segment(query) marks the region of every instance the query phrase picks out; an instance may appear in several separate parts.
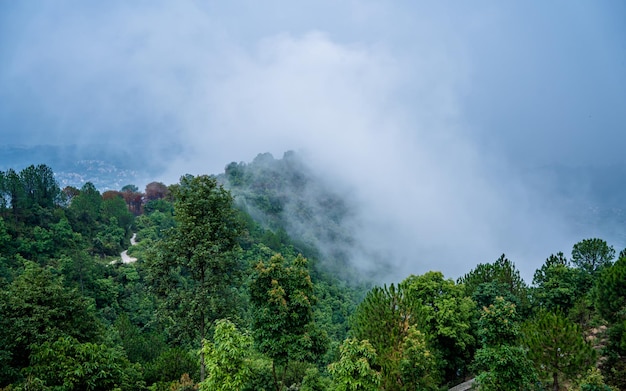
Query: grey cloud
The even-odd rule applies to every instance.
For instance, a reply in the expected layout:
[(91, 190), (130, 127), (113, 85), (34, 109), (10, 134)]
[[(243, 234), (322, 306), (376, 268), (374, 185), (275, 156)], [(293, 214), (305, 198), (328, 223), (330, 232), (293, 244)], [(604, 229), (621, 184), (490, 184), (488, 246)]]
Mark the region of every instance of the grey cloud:
[(354, 257), (358, 264), (385, 257), (394, 267), (393, 279), (435, 268), (454, 278), (480, 262), (490, 262), (504, 252), (519, 265), (527, 279), (551, 252), (566, 251), (582, 237), (604, 233), (598, 226), (572, 225), (548, 174), (555, 172), (537, 170), (554, 164), (579, 165), (620, 162), (626, 111), (618, 109), (626, 97), (624, 28), (614, 17), (621, 5), (571, 6), (567, 3), (510, 5), (474, 1), (471, 6), (456, 3), (400, 2), (385, 4), (373, 1), (285, 3), (280, 1), (211, 3), (195, 2), (108, 3), (104, 6), (69, 1), (52, 4), (6, 5), (0, 25), (0, 126), (6, 143), (101, 144), (133, 151), (141, 165), (158, 163), (166, 166), (158, 181), (175, 182), (182, 173), (219, 173), (229, 161), (245, 161), (264, 151), (280, 157), (285, 150), (301, 150), (317, 172), (330, 178), (361, 210), (354, 231), (365, 245)]

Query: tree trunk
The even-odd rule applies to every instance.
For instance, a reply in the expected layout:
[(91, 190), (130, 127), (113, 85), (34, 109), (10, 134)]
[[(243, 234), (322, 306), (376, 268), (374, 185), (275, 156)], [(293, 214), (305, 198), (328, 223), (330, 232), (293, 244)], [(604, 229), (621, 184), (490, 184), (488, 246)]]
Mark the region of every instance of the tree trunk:
[(560, 388), (558, 378), (558, 374), (559, 373), (555, 372), (553, 374), (553, 388), (552, 386), (553, 391), (559, 391)]
[(200, 382), (203, 382), (205, 378), (205, 358), (202, 340), (203, 340), (204, 336), (205, 323), (204, 318), (204, 313), (201, 313), (201, 339), (200, 346), (201, 348), (200, 353), (201, 359), (200, 378)]
[(205, 378), (205, 357), (204, 352), (205, 351), (201, 350), (201, 355), (200, 353), (201, 359), (200, 378), (200, 382), (203, 382)]
[(280, 391), (280, 387), (276, 372), (275, 363), (276, 362), (272, 361), (272, 372), (276, 391)]

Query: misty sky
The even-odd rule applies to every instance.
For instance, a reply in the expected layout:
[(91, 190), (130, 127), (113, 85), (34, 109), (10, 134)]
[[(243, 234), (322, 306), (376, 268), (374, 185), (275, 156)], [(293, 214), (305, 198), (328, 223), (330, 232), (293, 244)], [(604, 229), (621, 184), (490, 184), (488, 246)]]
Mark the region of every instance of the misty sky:
[[(572, 227), (550, 192), (550, 177), (527, 180), (529, 172), (556, 165), (570, 167), (624, 165), (626, 140), (626, 2), (620, 1), (395, 1), (124, 1), (0, 1), (0, 132), (3, 144), (98, 144), (137, 151), (137, 165), (150, 164), (151, 159), (169, 161), (169, 169), (156, 179), (173, 184), (181, 174), (219, 173), (231, 161), (251, 161), (259, 152), (270, 152), (279, 158), (285, 150), (301, 151), (320, 174), (332, 179), (338, 190), (352, 199), (361, 212), (356, 234), (373, 251), (388, 258), (399, 278), (435, 269), (455, 278), (480, 262), (491, 262), (504, 252), (518, 265), (527, 281), (550, 253), (564, 251), (567, 255), (575, 241), (603, 234), (596, 226)], [(355, 255), (355, 262), (367, 264), (367, 255)]]

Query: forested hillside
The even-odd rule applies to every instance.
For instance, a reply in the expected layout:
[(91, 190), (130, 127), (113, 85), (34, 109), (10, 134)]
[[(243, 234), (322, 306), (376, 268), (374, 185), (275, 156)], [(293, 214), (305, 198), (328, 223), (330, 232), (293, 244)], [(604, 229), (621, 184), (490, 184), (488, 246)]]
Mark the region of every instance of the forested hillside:
[(260, 154), (250, 163), (231, 163), (225, 167), (225, 173), (216, 178), (229, 190), (234, 198), (236, 206), (247, 214), (262, 227), (279, 235), (288, 236), (290, 241), (300, 250), (325, 263), (324, 269), (340, 275), (345, 279), (356, 280), (359, 274), (352, 269), (349, 260), (356, 244), (349, 227), (354, 223), (354, 212), (342, 195), (337, 192), (330, 183), (315, 175), (295, 152), (286, 152), (282, 159), (276, 159), (269, 153)]
[[(262, 153), (251, 163), (230, 163), (221, 175), (182, 176), (176, 184), (150, 183), (142, 191), (133, 185), (102, 193), (89, 181), (80, 188), (60, 188), (50, 167), (42, 165), (0, 172), (0, 388), (7, 390), (394, 390), (444, 390), (474, 376), (479, 390), (626, 390), (626, 250), (619, 253), (601, 238), (580, 239), (568, 256), (556, 249), (535, 273), (532, 282), (523, 281), (513, 261), (503, 255), (472, 266), (456, 282), (437, 271), (407, 276), (397, 284), (379, 286), (365, 282), (350, 265), (350, 204), (312, 175), (295, 154), (287, 153), (281, 160)], [(137, 261), (122, 263), (120, 253), (125, 250)], [(129, 246), (134, 233), (138, 244)]]

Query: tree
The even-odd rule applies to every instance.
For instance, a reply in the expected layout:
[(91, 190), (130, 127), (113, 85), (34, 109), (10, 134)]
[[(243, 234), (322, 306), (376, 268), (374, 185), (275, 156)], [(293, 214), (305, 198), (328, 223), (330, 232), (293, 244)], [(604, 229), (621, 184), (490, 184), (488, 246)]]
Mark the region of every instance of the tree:
[(430, 271), (420, 276), (410, 276), (402, 282), (405, 288), (406, 295), (416, 302), (416, 318), (419, 329), (425, 333), (427, 337), (431, 338), (433, 347), (441, 354), (445, 381), (449, 382), (463, 376), (475, 348), (475, 340), (471, 328), (471, 318), (476, 306), (471, 298), (466, 296), (464, 286), (455, 284), (453, 280), (444, 278), (442, 273)]
[(439, 389), (438, 384), (439, 380), (438, 371), (438, 363), (435, 356), (431, 351), (428, 345), (426, 336), (415, 326), (411, 326), (408, 331), (402, 345), (402, 358), (400, 361), (400, 370), (403, 388), (407, 390), (421, 390), (425, 391), (432, 390), (434, 391)]
[(604, 379), (599, 369), (593, 366), (587, 373), (580, 381), (574, 389), (574, 391), (618, 391), (617, 387), (612, 387), (605, 384)]
[(160, 182), (152, 182), (147, 184), (145, 190), (145, 196), (147, 201), (151, 201), (164, 199), (170, 196), (170, 192), (166, 185)]
[(402, 358), (402, 347), (411, 327), (417, 323), (417, 313), (414, 300), (406, 293), (405, 284), (396, 285), (392, 284), (390, 286), (376, 287), (372, 288), (357, 308), (351, 320), (352, 325), (351, 330), (352, 335), (359, 341), (369, 341), (376, 353), (375, 364), (381, 368), (381, 388), (387, 390), (399, 389), (402, 375), (400, 368), (400, 362)]
[(536, 375), (531, 362), (527, 357), (524, 349), (519, 346), (511, 345), (504, 345), (500, 346), (485, 347), (478, 350), (475, 357), (475, 369), (483, 371), (476, 378), (476, 382), (479, 386), (478, 390), (485, 391), (506, 391), (517, 390), (521, 391), (534, 390), (535, 388)]
[(129, 184), (122, 187), (121, 192), (130, 212), (136, 216), (141, 214), (142, 210), (143, 199), (143, 195), (135, 185)]
[(247, 382), (250, 375), (250, 366), (249, 359), (253, 343), (253, 339), (249, 336), (240, 332), (232, 322), (225, 319), (216, 321), (213, 342), (204, 341), (202, 350), (205, 355), (206, 361), (207, 378), (200, 385), (200, 391), (238, 391), (242, 389)]
[(19, 174), (14, 169), (8, 169), (2, 176), (2, 180), (0, 184), (2, 185), (2, 207), (10, 207), (12, 214), (12, 219), (15, 225), (22, 219), (22, 211), (24, 206), (25, 196), (25, 191)]
[(12, 256), (11, 242), (12, 242), (10, 234), (7, 232), (7, 228), (3, 218), (0, 215), (0, 287), (4, 286), (4, 279), (10, 278), (11, 272), (12, 261), (10, 264), (7, 257)]
[(579, 326), (560, 314), (542, 311), (534, 319), (525, 325), (523, 338), (528, 351), (528, 357), (532, 360), (541, 379), (551, 385), (552, 390), (559, 391), (564, 380), (575, 380), (584, 374), (595, 363), (596, 351), (585, 341), (582, 331)]
[[(200, 346), (202, 339), (208, 339), (211, 325), (216, 319), (224, 318), (235, 311), (237, 296), (234, 287), (241, 269), (240, 263), (235, 252), (238, 247), (238, 239), (241, 233), (240, 226), (233, 208), (233, 201), (230, 195), (222, 186), (218, 186), (215, 178), (204, 175), (195, 177), (188, 175), (182, 177), (176, 193), (175, 216), (177, 224), (149, 255), (146, 262), (152, 287), (164, 300), (164, 310), (177, 321), (177, 325), (182, 328), (178, 330)], [(201, 381), (204, 381), (204, 353), (201, 353)]]
[(579, 268), (590, 274), (594, 274), (601, 269), (611, 264), (611, 262), (615, 256), (615, 251), (613, 247), (608, 245), (603, 239), (596, 238), (582, 240), (574, 245), (572, 251), (572, 262)]
[(134, 217), (128, 210), (121, 193), (115, 192), (115, 195), (105, 198), (103, 194), (103, 200), (101, 206), (101, 217), (104, 222), (108, 222), (111, 218), (115, 218), (118, 226), (124, 230), (125, 234), (128, 234), (134, 221)]
[(130, 363), (121, 349), (93, 343), (81, 343), (73, 337), (62, 337), (53, 342), (47, 341), (39, 345), (34, 346), (30, 365), (25, 372), (34, 378), (42, 380), (44, 384), (52, 389), (98, 391), (105, 391), (114, 389), (125, 390), (135, 390), (141, 387), (139, 366)]
[(550, 255), (540, 269), (536, 270), (534, 274), (533, 283), (535, 287), (533, 291), (533, 300), (535, 305), (549, 311), (555, 311), (559, 309), (563, 311), (567, 311), (573, 307), (575, 302), (581, 295), (581, 291), (578, 286), (580, 275), (578, 271), (570, 266), (569, 262), (562, 252)]
[(604, 353), (605, 359), (602, 363), (602, 370), (608, 382), (622, 389), (626, 386), (626, 257), (620, 257), (617, 262), (601, 271), (596, 283), (595, 305), (600, 314), (609, 324), (607, 335), (608, 339)]
[(528, 306), (528, 288), (512, 261), (508, 260), (503, 253), (494, 263), (479, 264), (472, 270), (456, 281), (465, 287), (466, 295), (470, 296), (477, 304), (479, 308), (492, 305), (496, 297), (503, 297), (508, 301), (517, 305), (518, 312), (525, 313)]
[(616, 262), (612, 266), (602, 270), (597, 280), (596, 287), (596, 298), (595, 302), (598, 310), (604, 319), (611, 323), (616, 323), (626, 320), (626, 256)]
[(476, 378), (480, 390), (491, 391), (526, 390), (531, 389), (536, 380), (536, 375), (524, 349), (517, 342), (520, 334), (515, 305), (498, 296), (489, 307), (482, 307), (478, 333), (481, 340), (482, 347), (475, 353), (474, 369), (480, 372)]
[(36, 224), (41, 225), (47, 223), (50, 219), (51, 215), (51, 211), (59, 201), (60, 189), (54, 177), (53, 171), (47, 166), (42, 164), (37, 166), (32, 165), (22, 170), (19, 175), (22, 185), (23, 197), (23, 206), (24, 218), (31, 224)]
[(145, 379), (147, 383), (168, 382), (179, 379), (184, 375), (197, 377), (199, 370), (197, 356), (197, 352), (190, 352), (180, 347), (174, 347), (165, 350), (155, 359), (148, 363), (144, 364), (145, 372)]
[(82, 187), (79, 194), (73, 198), (68, 210), (70, 219), (74, 230), (89, 238), (93, 237), (98, 228), (98, 223), (101, 212), (102, 198), (99, 192), (91, 182), (87, 182)]
[[(7, 354), (1, 366), (6, 370), (18, 370), (27, 366), (33, 345), (41, 345), (47, 341), (55, 341), (59, 338), (70, 336), (81, 342), (95, 342), (99, 336), (101, 326), (94, 313), (92, 304), (80, 295), (76, 290), (65, 287), (61, 278), (53, 274), (49, 268), (43, 268), (32, 262), (24, 261), (24, 271), (4, 290), (0, 291), (0, 345)], [(10, 377), (5, 375), (1, 376), (0, 386), (6, 385), (5, 381), (11, 381)]]
[(348, 338), (340, 345), (340, 358), (338, 362), (333, 363), (328, 366), (328, 370), (331, 375), (336, 391), (372, 391), (378, 389), (381, 381), (381, 374), (374, 369), (373, 365), (377, 358), (376, 352), (372, 345), (366, 340), (360, 341), (353, 338)]
[[(275, 254), (266, 265), (262, 260), (256, 265), (250, 286), (250, 299), (253, 306), (253, 327), (255, 342), (260, 352), (267, 355), (272, 361), (272, 371), (275, 389), (279, 391), (283, 386), (289, 363), (296, 361), (311, 361), (326, 351), (326, 336), (314, 325), (312, 308), (317, 299), (313, 296), (314, 286), (308, 271), (307, 260), (299, 254), (290, 264), (279, 254)], [(276, 370), (282, 366), (282, 373), (279, 377)]]
[(358, 307), (352, 319), (352, 334), (359, 340), (368, 340), (377, 352), (375, 364), (381, 368), (381, 388), (385, 390), (396, 390), (413, 389), (417, 385), (424, 387), (436, 386), (439, 380), (439, 369), (435, 363), (435, 356), (439, 353), (432, 351), (430, 342), (436, 343), (434, 334), (428, 334), (431, 330), (422, 323), (425, 317), (421, 311), (419, 296), (412, 291), (409, 283), (405, 280), (402, 284), (372, 288)]

